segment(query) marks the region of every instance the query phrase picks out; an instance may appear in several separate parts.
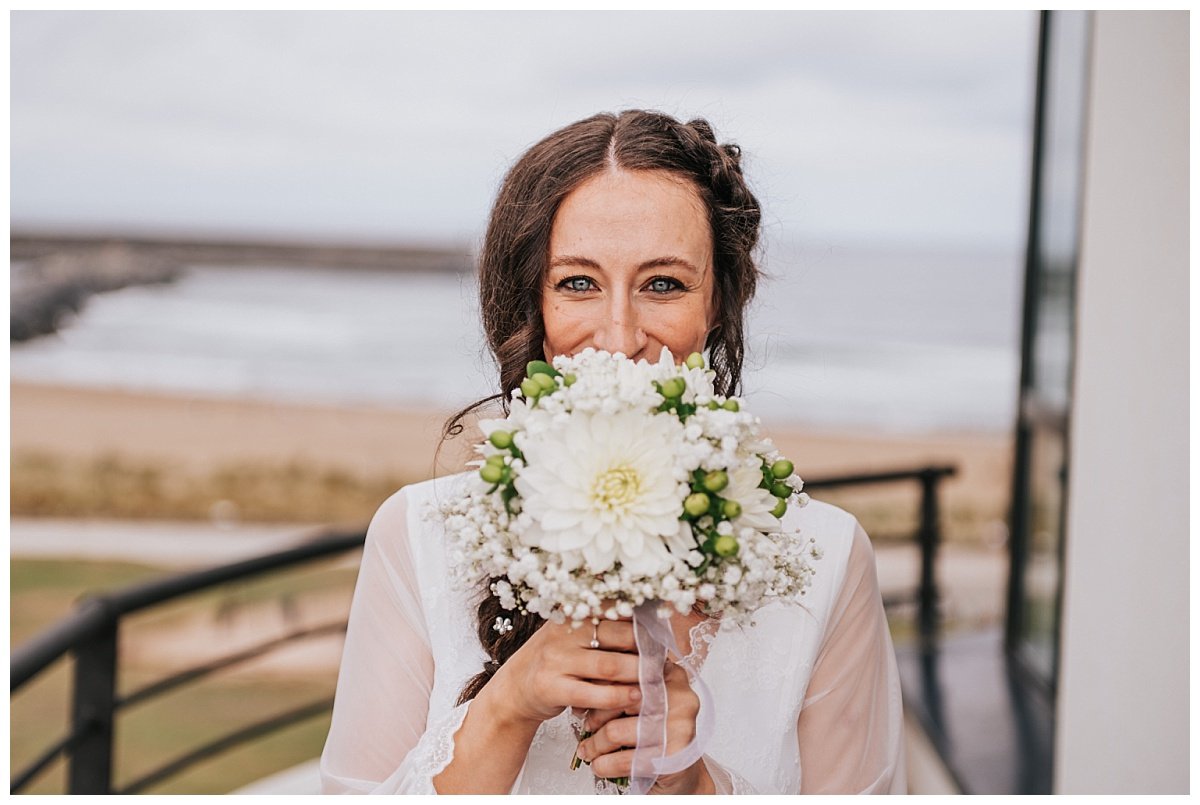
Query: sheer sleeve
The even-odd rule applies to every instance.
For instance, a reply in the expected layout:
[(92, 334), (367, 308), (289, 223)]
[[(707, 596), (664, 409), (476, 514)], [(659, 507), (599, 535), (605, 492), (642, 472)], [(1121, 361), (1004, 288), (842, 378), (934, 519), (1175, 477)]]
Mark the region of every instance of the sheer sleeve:
[(407, 521), (408, 505), (403, 489), (380, 506), (369, 527), (350, 612), (331, 725), (320, 766), (323, 793), (378, 793), (389, 792), (434, 793), (431, 780), (449, 762), (453, 736), (465, 714), (465, 704), (426, 730), (434, 670), (429, 638), (410, 547)]
[(798, 721), (798, 736), (801, 765), (801, 793), (906, 793), (903, 738), (903, 718), (898, 671), (877, 580), (874, 553), (865, 531), (856, 523), (844, 581), (830, 615)]

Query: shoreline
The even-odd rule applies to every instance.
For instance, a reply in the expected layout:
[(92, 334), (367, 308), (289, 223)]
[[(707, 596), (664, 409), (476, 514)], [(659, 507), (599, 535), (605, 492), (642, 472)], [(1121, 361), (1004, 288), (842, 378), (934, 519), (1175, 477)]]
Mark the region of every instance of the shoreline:
[[(461, 470), (470, 453), (471, 437), (466, 433), (439, 446), (441, 426), (451, 411), (428, 407), (343, 407), (310, 403), (286, 403), (81, 388), (18, 381), (10, 383), (10, 425), (14, 491), (21, 485), (24, 461), (32, 456), (72, 465), (112, 462), (159, 469), (164, 475), (194, 478), (242, 468), (333, 474), (353, 481), (391, 479), (403, 484)], [(958, 465), (959, 474), (944, 484), (943, 513), (955, 526), (947, 536), (967, 538), (964, 529), (995, 528), (994, 520), (1005, 517), (1010, 484), (1011, 436), (991, 433), (900, 434), (867, 431), (849, 432), (766, 421), (763, 427), (779, 449), (794, 461), (802, 477), (813, 478), (951, 463)], [(866, 523), (872, 507), (915, 507), (914, 484), (904, 483), (822, 493), (818, 496), (854, 511)], [(19, 511), (14, 495), (14, 516)]]

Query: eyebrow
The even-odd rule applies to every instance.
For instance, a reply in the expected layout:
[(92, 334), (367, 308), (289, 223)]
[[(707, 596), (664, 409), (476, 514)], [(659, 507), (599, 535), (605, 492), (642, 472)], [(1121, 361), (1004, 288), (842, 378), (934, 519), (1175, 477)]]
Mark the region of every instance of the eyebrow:
[[(666, 267), (680, 267), (697, 274), (702, 273), (700, 269), (684, 258), (669, 255), (651, 259), (643, 262), (637, 266), (639, 271), (648, 269)], [(575, 266), (601, 270), (601, 266), (593, 260), (587, 257), (571, 255), (565, 255), (552, 258), (549, 264), (549, 269), (564, 266)]]

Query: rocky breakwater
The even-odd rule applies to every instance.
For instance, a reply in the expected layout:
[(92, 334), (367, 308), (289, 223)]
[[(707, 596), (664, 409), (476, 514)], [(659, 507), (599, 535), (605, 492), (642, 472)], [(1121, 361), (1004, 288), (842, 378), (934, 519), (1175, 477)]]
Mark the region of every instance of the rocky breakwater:
[(171, 282), (181, 271), (180, 263), (163, 255), (137, 249), (118, 243), (50, 252), (13, 269), (10, 282), (10, 342), (20, 342), (54, 332), (72, 316), (78, 313), (93, 294), (135, 285)]

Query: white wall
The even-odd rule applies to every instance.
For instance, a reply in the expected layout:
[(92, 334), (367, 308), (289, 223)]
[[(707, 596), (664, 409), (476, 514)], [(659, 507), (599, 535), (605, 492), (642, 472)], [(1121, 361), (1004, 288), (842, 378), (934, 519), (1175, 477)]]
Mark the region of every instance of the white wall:
[(1187, 12), (1100, 12), (1095, 14), (1080, 275), (1074, 408), (1072, 418), (1062, 653), (1056, 736), (1055, 791), (1061, 793), (1187, 793), (1189, 789), (1189, 584), (1188, 415), (1189, 166), (1188, 91), (1189, 21)]

